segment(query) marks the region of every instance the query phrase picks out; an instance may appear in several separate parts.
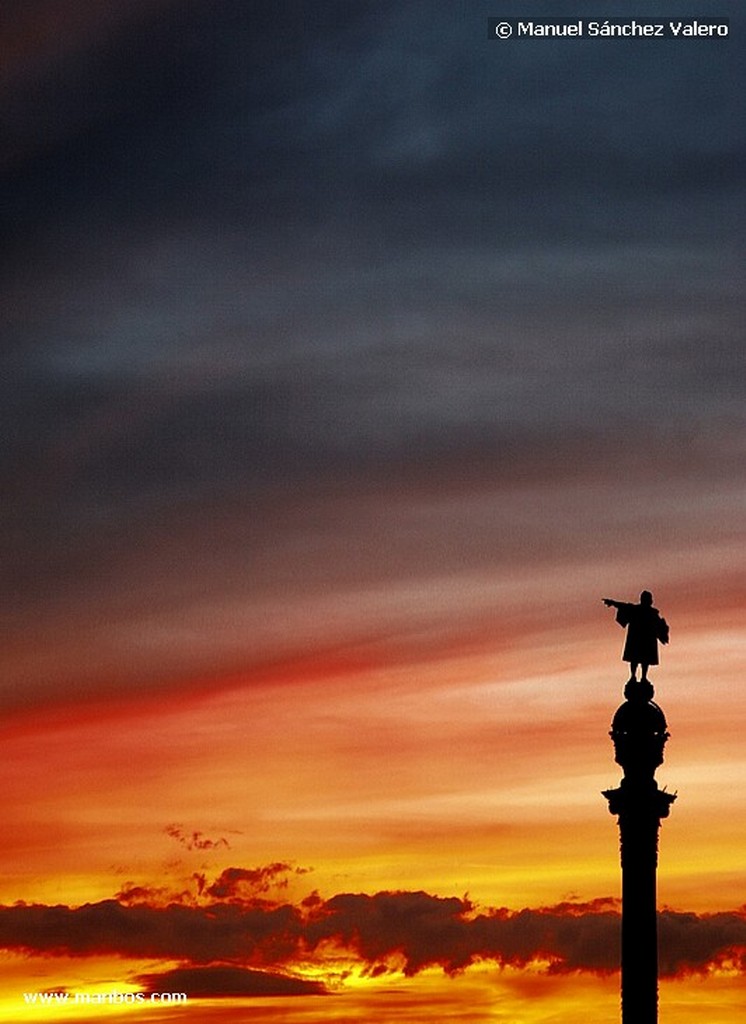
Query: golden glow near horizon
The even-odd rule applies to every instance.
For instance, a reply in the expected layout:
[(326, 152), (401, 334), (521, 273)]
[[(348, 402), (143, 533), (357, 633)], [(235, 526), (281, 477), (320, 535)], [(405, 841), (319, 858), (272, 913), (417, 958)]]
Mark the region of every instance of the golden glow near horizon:
[[(307, 1024), (319, 1020), (367, 1024), (373, 1018), (386, 1020), (389, 1012), (410, 1024), (427, 1024), (434, 1016), (451, 1021), (508, 1023), (519, 1020), (524, 1024), (576, 1024), (580, 1017), (592, 1018), (595, 1024), (615, 1024), (618, 1020), (618, 976), (598, 977), (585, 975), (551, 976), (536, 968), (518, 970), (480, 965), (452, 979), (437, 971), (427, 971), (412, 980), (394, 975), (376, 979), (348, 976), (344, 987), (324, 996), (296, 997), (195, 999), (185, 1004), (100, 1005), (32, 1007), (10, 994), (0, 1000), (0, 1023), (13, 1024), (23, 1021), (66, 1021), (77, 1024), (98, 1019), (121, 1021), (171, 1022), (178, 1020), (197, 1020), (202, 1024), (217, 1024), (247, 1013), (259, 1024)], [(733, 1024), (743, 1010), (742, 980), (722, 974), (660, 983), (660, 1004), (666, 1007), (666, 1018), (681, 1024), (698, 1024), (706, 1012), (708, 1024)]]

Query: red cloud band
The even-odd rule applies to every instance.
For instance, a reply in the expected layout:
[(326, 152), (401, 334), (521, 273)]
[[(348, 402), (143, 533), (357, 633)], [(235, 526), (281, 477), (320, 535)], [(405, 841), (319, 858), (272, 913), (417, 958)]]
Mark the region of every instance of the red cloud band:
[[(326, 900), (313, 896), (299, 905), (213, 901), (205, 905), (129, 906), (113, 899), (79, 907), (32, 905), (0, 907), (0, 947), (36, 953), (82, 956), (98, 954), (179, 959), (191, 964), (238, 963), (246, 966), (286, 968), (330, 943), (353, 953), (371, 972), (399, 968), (411, 976), (427, 966), (438, 966), (453, 974), (482, 959), (519, 967), (532, 962), (548, 962), (550, 972), (584, 971), (600, 973), (615, 971), (619, 962), (619, 916), (608, 900), (517, 911), (494, 909), (478, 913), (467, 899), (437, 897), (423, 892), (380, 892), (374, 895), (342, 893)], [(746, 973), (746, 913), (737, 911), (701, 915), (664, 911), (660, 916), (661, 973), (666, 976), (705, 971), (725, 962)]]

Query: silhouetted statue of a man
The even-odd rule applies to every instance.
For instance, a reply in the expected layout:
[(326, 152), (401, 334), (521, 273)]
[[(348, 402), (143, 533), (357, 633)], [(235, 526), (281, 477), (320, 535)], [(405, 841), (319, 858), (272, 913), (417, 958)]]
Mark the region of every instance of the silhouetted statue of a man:
[(602, 602), (608, 607), (617, 608), (616, 621), (623, 627), (627, 627), (627, 636), (621, 660), (631, 663), (631, 681), (636, 681), (638, 664), (642, 666), (641, 681), (646, 683), (648, 667), (652, 665), (658, 665), (658, 641), (666, 645), (669, 640), (669, 627), (665, 620), (653, 605), (653, 595), (648, 591), (642, 591), (639, 604), (627, 603), (605, 598)]

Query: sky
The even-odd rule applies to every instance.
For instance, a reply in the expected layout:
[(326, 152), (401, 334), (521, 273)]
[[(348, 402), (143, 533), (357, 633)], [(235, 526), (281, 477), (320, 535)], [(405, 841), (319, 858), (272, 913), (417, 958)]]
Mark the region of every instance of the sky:
[[(1, 716), (4, 825), (0, 841), (0, 1021), (114, 1019), (284, 1022), (365, 1021), (557, 1024), (618, 1020), (619, 834), (600, 791), (619, 784), (608, 731), (627, 676), (622, 633), (601, 598), (631, 601), (650, 588), (672, 634), (651, 677), (672, 733), (657, 780), (679, 795), (660, 835), (661, 1005), (670, 1024), (729, 1024), (746, 1009), (744, 733), (744, 346), (743, 342), (744, 20), (735, 3), (719, 0), (707, 13), (732, 19), (728, 40), (488, 39), (489, 15), (608, 17), (632, 12), (618, 3), (286, 0), (7, 0), (0, 9), (0, 306), (4, 315), (0, 380)], [(697, 3), (652, 0), (638, 14), (702, 16)], [(149, 996), (185, 992), (186, 1006)], [(23, 996), (59, 993), (44, 1005)]]

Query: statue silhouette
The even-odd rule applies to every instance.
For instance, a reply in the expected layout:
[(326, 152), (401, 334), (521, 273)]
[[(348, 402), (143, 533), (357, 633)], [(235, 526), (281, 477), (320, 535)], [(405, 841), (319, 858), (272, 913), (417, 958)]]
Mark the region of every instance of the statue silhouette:
[(630, 682), (636, 681), (638, 664), (642, 666), (641, 682), (648, 682), (647, 673), (649, 666), (658, 664), (658, 641), (666, 645), (669, 640), (669, 627), (665, 620), (653, 605), (653, 595), (648, 591), (642, 591), (639, 604), (629, 603), (604, 598), (603, 603), (608, 607), (617, 608), (616, 621), (623, 627), (627, 627), (627, 636), (621, 660), (631, 663)]

